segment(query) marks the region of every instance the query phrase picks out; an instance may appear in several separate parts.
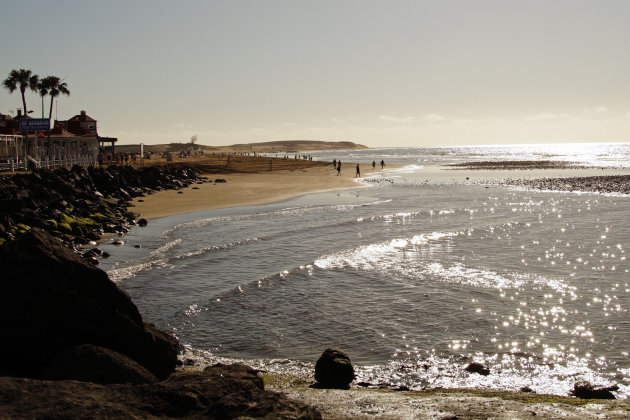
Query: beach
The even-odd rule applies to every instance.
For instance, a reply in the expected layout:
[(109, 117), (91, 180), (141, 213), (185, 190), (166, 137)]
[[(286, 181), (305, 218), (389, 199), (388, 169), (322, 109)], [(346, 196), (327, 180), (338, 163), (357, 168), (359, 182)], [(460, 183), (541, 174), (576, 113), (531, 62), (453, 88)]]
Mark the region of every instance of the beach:
[[(238, 155), (231, 157), (229, 167), (226, 163), (228, 156), (200, 156), (184, 159), (176, 159), (175, 164), (190, 165), (199, 169), (209, 182), (199, 183), (180, 191), (168, 190), (160, 191), (132, 201), (134, 207), (129, 209), (146, 219), (151, 219), (212, 209), (258, 205), (277, 202), (305, 194), (356, 187), (367, 186), (357, 182), (355, 175), (356, 162), (344, 162), (339, 176), (331, 163), (292, 158), (260, 157)], [(364, 164), (360, 166), (364, 176), (372, 170), (371, 166)], [(163, 160), (152, 164), (167, 164)], [(273, 163), (269, 171), (270, 160)]]
[[(401, 164), (388, 165), (383, 172), (378, 164), (374, 170), (369, 163), (359, 163), (363, 178), (357, 178), (355, 172), (357, 162), (344, 162), (339, 177), (333, 168), (332, 163), (289, 158), (242, 156), (232, 156), (230, 166), (226, 165), (227, 156), (199, 156), (175, 159), (174, 165), (189, 165), (198, 169), (208, 178), (208, 182), (190, 186), (184, 190), (169, 190), (159, 191), (145, 197), (133, 199), (130, 210), (149, 220), (163, 217), (214, 209), (268, 204), (307, 194), (334, 190), (369, 186), (371, 182), (361, 182), (365, 178), (371, 178), (376, 174), (394, 175), (401, 172), (416, 172), (418, 177), (426, 184), (491, 184), (514, 185), (536, 187), (531, 181), (540, 178), (553, 179), (580, 178), (572, 183), (574, 190), (580, 190), (580, 179), (587, 177), (616, 176), (627, 174), (626, 170), (606, 168), (582, 168), (561, 164), (540, 166), (537, 162), (522, 163), (513, 166), (510, 162), (496, 162), (492, 165), (455, 167), (435, 165), (429, 165), (421, 168), (407, 167)], [(157, 160), (149, 163), (153, 165), (167, 165), (164, 160)], [(268, 171), (270, 159), (272, 163), (272, 170)]]

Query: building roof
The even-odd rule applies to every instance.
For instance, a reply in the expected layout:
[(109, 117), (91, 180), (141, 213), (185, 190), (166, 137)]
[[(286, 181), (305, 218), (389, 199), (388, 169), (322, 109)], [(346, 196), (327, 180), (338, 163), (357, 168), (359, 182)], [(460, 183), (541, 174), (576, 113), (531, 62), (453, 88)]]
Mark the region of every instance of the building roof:
[(86, 111), (82, 110), (80, 114), (76, 115), (67, 121), (72, 122), (95, 122), (97, 121), (90, 117), (86, 114)]

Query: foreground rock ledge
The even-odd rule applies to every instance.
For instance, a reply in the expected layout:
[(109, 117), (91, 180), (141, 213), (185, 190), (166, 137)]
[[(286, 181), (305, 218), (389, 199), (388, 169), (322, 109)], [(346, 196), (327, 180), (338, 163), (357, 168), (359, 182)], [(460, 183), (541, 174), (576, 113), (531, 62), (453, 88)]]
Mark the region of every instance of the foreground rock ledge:
[(83, 418), (212, 418), (217, 419), (240, 418), (295, 419), (321, 419), (320, 413), (314, 408), (304, 403), (292, 401), (279, 392), (265, 391), (262, 380), (253, 369), (241, 364), (229, 365), (217, 365), (207, 368), (202, 372), (178, 373), (161, 382), (143, 385), (102, 385), (73, 381), (46, 381), (18, 378), (0, 378), (0, 418), (45, 418), (50, 419)]
[(117, 287), (102, 270), (88, 264), (45, 231), (34, 229), (0, 248), (0, 265), (3, 271), (0, 281), (0, 328), (5, 340), (0, 348), (0, 375), (43, 379), (43, 373), (56, 355), (74, 346), (88, 344), (108, 349), (126, 356), (137, 362), (159, 379), (164, 379), (175, 370), (179, 345), (175, 338), (143, 320), (135, 305), (126, 293)]

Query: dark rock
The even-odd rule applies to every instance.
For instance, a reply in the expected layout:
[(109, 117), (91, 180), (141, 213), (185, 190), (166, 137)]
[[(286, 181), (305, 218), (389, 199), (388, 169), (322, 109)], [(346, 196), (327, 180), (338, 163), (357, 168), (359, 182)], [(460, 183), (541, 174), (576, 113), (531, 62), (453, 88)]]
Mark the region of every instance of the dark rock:
[(96, 257), (95, 256), (91, 256), (87, 257), (83, 256), (83, 259), (90, 264), (95, 265), (99, 265), (100, 263)]
[(534, 392), (529, 386), (525, 386), (521, 388), (520, 387), (520, 392), (528, 393), (532, 393)]
[(577, 398), (584, 399), (617, 399), (611, 391), (616, 391), (619, 389), (616, 385), (611, 387), (595, 388), (593, 385), (586, 381), (576, 382), (574, 385), (574, 389), (569, 393)]
[(217, 183), (225, 183), (228, 182), (224, 179), (215, 179), (214, 182)]
[(314, 408), (304, 403), (289, 400), (284, 394), (264, 390), (263, 382), (255, 370), (243, 365), (238, 364), (229, 366), (219, 365), (208, 368), (202, 372), (173, 374), (163, 382), (141, 385), (101, 385), (83, 382), (67, 381), (53, 382), (19, 378), (0, 378), (0, 394), (2, 398), (2, 416), (9, 418), (45, 418), (50, 419), (83, 418), (158, 418), (265, 419), (321, 419), (321, 414)]
[(33, 230), (0, 247), (0, 265), (3, 269), (0, 285), (0, 330), (7, 341), (0, 348), (0, 375), (37, 378), (54, 355), (66, 348), (81, 344), (92, 344), (110, 349), (134, 359), (157, 377), (164, 378), (174, 371), (178, 349), (178, 340), (143, 321), (136, 307), (125, 292), (121, 290), (110, 280), (105, 272), (87, 263), (53, 237), (38, 229)]
[(112, 255), (111, 254), (107, 252), (103, 252), (102, 254), (102, 258), (108, 258)]
[(157, 382), (157, 378), (141, 365), (124, 355), (105, 348), (91, 345), (80, 345), (63, 350), (54, 357), (43, 370), (41, 375), (42, 379), (53, 380), (73, 380), (103, 384), (126, 383), (136, 384)]
[(137, 221), (138, 226), (142, 227), (146, 227), (148, 223), (148, 221), (146, 219), (142, 218)]
[(490, 372), (489, 368), (482, 364), (477, 362), (471, 362), (465, 369), (465, 371), (472, 373), (476, 373), (481, 375), (486, 376), (490, 374)]
[(350, 384), (354, 378), (354, 369), (348, 356), (342, 351), (337, 349), (327, 348), (322, 354), (316, 363), (315, 368), (315, 378), (319, 385), (323, 387), (331, 388), (348, 389)]
[(88, 258), (93, 258), (99, 256), (100, 254), (90, 249), (86, 251), (82, 254), (83, 258), (90, 259)]

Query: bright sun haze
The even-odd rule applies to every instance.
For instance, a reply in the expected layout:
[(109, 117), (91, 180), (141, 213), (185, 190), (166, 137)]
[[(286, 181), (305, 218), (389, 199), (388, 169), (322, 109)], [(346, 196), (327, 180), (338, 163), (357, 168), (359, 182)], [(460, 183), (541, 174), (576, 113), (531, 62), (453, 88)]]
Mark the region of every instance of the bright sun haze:
[[(185, 142), (197, 134), (200, 144), (218, 145), (291, 139), (306, 139), (352, 141), (370, 146), (405, 146), (569, 142), (627, 142), (630, 131), (630, 56), (627, 52), (630, 9), (629, 1), (535, 0), (524, 2), (496, 0), (392, 1), (357, 0), (296, 2), (287, 0), (247, 1), (127, 2), (116, 0), (105, 2), (40, 2), (14, 3), (0, 15), (0, 33), (5, 44), (0, 76), (4, 79), (12, 69), (27, 68), (40, 75), (60, 75), (73, 94), (58, 98), (53, 116), (66, 120), (84, 110), (98, 121), (99, 135), (119, 138), (119, 144)], [(0, 113), (9, 114), (22, 107), (21, 98), (3, 89), (0, 95)], [(28, 107), (39, 117), (41, 99), (34, 93), (27, 93)]]

